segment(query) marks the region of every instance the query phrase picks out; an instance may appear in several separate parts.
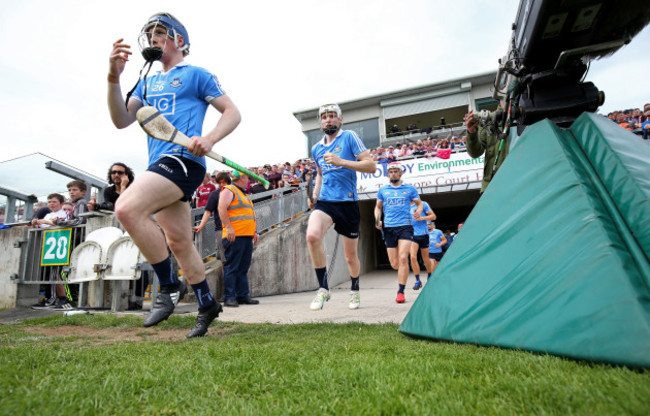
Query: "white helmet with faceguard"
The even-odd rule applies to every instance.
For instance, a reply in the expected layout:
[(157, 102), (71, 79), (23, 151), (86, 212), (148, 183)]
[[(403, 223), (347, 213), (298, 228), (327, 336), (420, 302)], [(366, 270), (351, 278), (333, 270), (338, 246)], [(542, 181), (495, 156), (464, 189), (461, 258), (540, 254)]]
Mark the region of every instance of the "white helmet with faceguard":
[[(318, 116), (318, 120), (320, 123), (323, 114), (331, 113), (335, 113), (340, 120), (342, 113), (341, 108), (336, 104), (326, 104), (319, 107)], [(339, 130), (340, 126), (326, 126), (321, 128), (326, 134), (331, 135), (335, 133)]]

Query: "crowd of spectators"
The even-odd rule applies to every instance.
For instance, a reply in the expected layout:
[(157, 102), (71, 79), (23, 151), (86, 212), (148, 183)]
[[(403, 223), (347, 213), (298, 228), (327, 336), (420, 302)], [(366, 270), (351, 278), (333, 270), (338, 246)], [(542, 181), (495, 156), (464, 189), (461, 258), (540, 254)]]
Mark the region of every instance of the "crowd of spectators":
[(435, 157), (448, 158), (452, 152), (466, 151), (466, 136), (459, 137), (455, 136), (449, 136), (438, 140), (428, 138), (408, 144), (397, 143), (384, 148), (382, 146), (370, 150), (371, 155), (375, 161), (382, 163), (388, 163), (398, 160), (402, 160), (420, 157)]
[(620, 126), (637, 134), (642, 136), (646, 140), (650, 139), (650, 103), (646, 103), (644, 106), (643, 111), (639, 108), (614, 111), (607, 114), (607, 118), (611, 120)]

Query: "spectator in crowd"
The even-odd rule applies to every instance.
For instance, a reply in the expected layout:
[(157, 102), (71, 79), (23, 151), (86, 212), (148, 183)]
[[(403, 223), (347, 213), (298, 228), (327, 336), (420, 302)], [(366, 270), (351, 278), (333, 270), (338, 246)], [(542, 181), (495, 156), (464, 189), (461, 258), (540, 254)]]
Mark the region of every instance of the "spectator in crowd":
[(251, 298), (247, 274), (252, 260), (253, 247), (258, 241), (253, 203), (245, 192), (249, 181), (248, 176), (238, 171), (233, 171), (233, 184), (224, 186), (220, 193), (220, 198), (218, 208), (220, 218), (223, 224), (222, 240), (225, 251), (226, 262), (224, 266), (224, 305), (230, 307), (237, 307), (241, 304), (257, 305), (259, 301)]
[(34, 213), (33, 219), (43, 219), (46, 215), (50, 213), (51, 211), (46, 202), (39, 201), (35, 206), (34, 209), (35, 215)]
[(453, 150), (459, 151), (457, 150), (464, 150), (466, 146), (465, 145), (457, 136), (452, 137), (451, 148)]
[(114, 207), (115, 203), (124, 190), (134, 182), (134, 174), (131, 168), (121, 162), (115, 162), (109, 169), (107, 175), (108, 187), (104, 188), (103, 193), (104, 201), (100, 204), (97, 203), (95, 198), (92, 198), (88, 204), (88, 208), (90, 211), (102, 209), (103, 210), (114, 211)]
[(218, 173), (216, 177), (218, 188), (209, 195), (205, 208), (204, 214), (200, 223), (198, 226), (193, 228), (196, 233), (200, 233), (206, 225), (211, 215), (213, 216), (216, 233), (217, 254), (222, 262), (225, 262), (225, 253), (222, 238), (222, 233), (223, 229), (221, 220), (218, 211), (220, 192), (225, 186), (231, 184), (231, 180), (230, 175), (224, 171)]
[(395, 135), (401, 132), (397, 124), (393, 124), (390, 128), (390, 130), (389, 130), (391, 134)]
[(646, 118), (646, 122), (645, 120), (641, 125), (641, 128), (642, 136), (644, 140), (648, 140), (650, 137), (650, 108), (645, 114)]
[(384, 149), (382, 146), (378, 147), (376, 151), (374, 160), (378, 161), (379, 162), (386, 162), (388, 159), (388, 154)]
[(210, 174), (206, 173), (203, 180), (202, 184), (198, 187), (195, 194), (196, 196), (196, 207), (204, 207), (206, 204), (209, 196), (212, 192), (216, 190), (216, 186), (210, 182)]
[[(52, 285), (41, 285), (39, 292), (41, 296), (39, 302), (31, 307), (34, 309), (47, 309), (57, 307), (57, 297), (59, 300), (59, 309), (71, 309), (72, 307), (69, 302), (63, 285), (56, 285), (54, 292), (52, 290)], [(57, 219), (66, 219), (67, 215), (63, 208), (64, 198), (61, 194), (55, 193), (47, 195), (47, 205), (51, 212), (47, 214), (41, 219), (34, 218), (32, 221), (32, 226), (40, 228), (48, 228), (54, 226)]]
[[(374, 211), (375, 223), (376, 228), (382, 231), (391, 267), (397, 271), (398, 282), (397, 303), (405, 303), (405, 298), (404, 292), (409, 273), (409, 254), (414, 231), (412, 218), (418, 219), (423, 211), (423, 206), (417, 191), (412, 185), (402, 183), (401, 177), (404, 168), (398, 161), (388, 165), (388, 175), (390, 183), (383, 186), (378, 190), (376, 204)], [(416, 204), (416, 211), (411, 216), (410, 203)], [(382, 213), (384, 218), (382, 222)]]
[(57, 226), (74, 226), (84, 224), (86, 223), (86, 218), (81, 216), (82, 213), (89, 212), (87, 207), (88, 203), (85, 198), (87, 190), (86, 184), (82, 181), (74, 180), (67, 184), (68, 191), (73, 207), (72, 211), (66, 220), (58, 219), (55, 222)]
[(71, 202), (67, 201), (63, 203), (62, 208), (64, 210), (66, 214), (66, 218), (69, 218), (73, 210), (73, 205)]
[(481, 192), (484, 192), (489, 183), (508, 155), (510, 144), (510, 140), (509, 135), (499, 135), (488, 128), (479, 127), (479, 121), (473, 119), (473, 111), (472, 110), (464, 116), (464, 122), (467, 129), (467, 151), (470, 157), (478, 158), (485, 152), (484, 163), (484, 169)]
[(437, 150), (446, 149), (451, 149), (451, 146), (449, 142), (448, 138), (442, 138), (437, 144), (435, 148), (436, 152)]
[(386, 155), (387, 156), (386, 159), (388, 163), (395, 161), (398, 153), (395, 152), (395, 150), (394, 146), (390, 145), (387, 150)]
[(438, 264), (442, 258), (443, 254), (442, 248), (447, 242), (445, 237), (443, 233), (435, 227), (435, 222), (431, 222), (428, 224), (429, 234), (429, 256), (431, 264), (431, 271), (430, 275), (433, 275)]
[(417, 132), (418, 130), (417, 125), (414, 123), (409, 123), (407, 126), (407, 130), (409, 133), (413, 132)]
[(629, 110), (624, 111), (626, 112), (622, 112), (617, 115), (617, 119), (616, 121), (618, 125), (628, 130), (633, 130), (634, 128), (634, 122), (629, 119), (627, 115), (630, 113)]
[(403, 144), (400, 149), (397, 157), (401, 157), (400, 158), (411, 156), (411, 150), (408, 145), (404, 144)]
[(67, 218), (67, 214), (65, 210), (63, 210), (64, 198), (63, 196), (57, 193), (53, 193), (47, 196), (47, 206), (50, 212), (41, 219), (35, 218), (32, 221), (32, 226), (39, 228), (48, 228), (56, 225), (57, 219), (64, 220)]
[(418, 141), (415, 145), (415, 149), (412, 151), (412, 155), (416, 157), (423, 156), (426, 154), (426, 151), (423, 144), (423, 141), (419, 140)]
[(277, 189), (282, 178), (282, 173), (278, 164), (274, 164), (271, 168), (267, 179), (270, 183), (273, 189)]

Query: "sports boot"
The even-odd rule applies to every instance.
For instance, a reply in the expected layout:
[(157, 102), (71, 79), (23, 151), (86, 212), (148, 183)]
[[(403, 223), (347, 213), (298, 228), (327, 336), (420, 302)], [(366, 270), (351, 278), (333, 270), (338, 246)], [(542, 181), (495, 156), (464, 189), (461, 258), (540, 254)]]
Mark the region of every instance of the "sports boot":
[(204, 336), (207, 332), (209, 327), (213, 320), (217, 318), (219, 314), (223, 311), (223, 308), (219, 302), (215, 302), (215, 304), (209, 309), (203, 312), (199, 312), (196, 323), (195, 327), (186, 335), (186, 338), (191, 338), (200, 337)]
[(173, 312), (175, 307), (187, 292), (186, 285), (181, 281), (176, 289), (162, 288), (155, 300), (151, 310), (143, 322), (143, 327), (151, 327), (169, 318)]

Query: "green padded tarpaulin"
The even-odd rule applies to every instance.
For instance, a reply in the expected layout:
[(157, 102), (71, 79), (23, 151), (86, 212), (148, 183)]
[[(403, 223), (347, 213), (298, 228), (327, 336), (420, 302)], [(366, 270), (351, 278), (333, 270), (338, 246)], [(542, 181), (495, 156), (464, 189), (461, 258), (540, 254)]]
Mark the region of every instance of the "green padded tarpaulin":
[(650, 368), (650, 144), (601, 116), (584, 112), (568, 130), (560, 129), (547, 120), (528, 127), (512, 148), (510, 154), (480, 199), (438, 267), (400, 326), (399, 331), (412, 336), (521, 349), (594, 361)]

